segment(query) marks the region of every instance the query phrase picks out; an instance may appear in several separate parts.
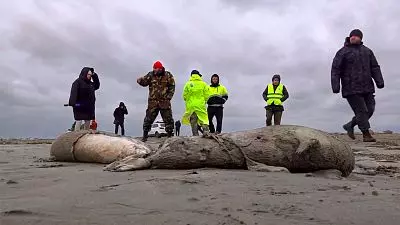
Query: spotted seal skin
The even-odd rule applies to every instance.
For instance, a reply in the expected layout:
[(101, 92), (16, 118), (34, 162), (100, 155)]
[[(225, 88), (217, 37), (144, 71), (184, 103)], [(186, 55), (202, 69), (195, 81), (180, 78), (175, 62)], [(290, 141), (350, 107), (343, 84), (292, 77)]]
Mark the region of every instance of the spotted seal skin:
[(283, 171), (295, 173), (300, 172), (312, 172), (320, 170), (338, 169), (344, 177), (348, 176), (354, 168), (355, 160), (353, 152), (349, 145), (330, 134), (322, 131), (302, 126), (288, 125), (281, 125), (279, 126), (271, 126), (250, 130), (228, 133), (207, 138), (197, 137), (175, 137), (167, 139), (156, 151), (144, 157), (129, 156), (122, 160), (114, 162), (105, 167), (104, 170), (109, 171), (123, 171), (145, 169), (191, 169), (208, 167), (212, 168), (245, 169), (261, 171)]

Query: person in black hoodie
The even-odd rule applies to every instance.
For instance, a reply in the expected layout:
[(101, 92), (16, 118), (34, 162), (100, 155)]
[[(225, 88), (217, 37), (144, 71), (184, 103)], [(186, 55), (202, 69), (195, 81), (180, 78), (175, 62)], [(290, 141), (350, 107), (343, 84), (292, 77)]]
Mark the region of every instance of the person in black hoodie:
[(122, 102), (120, 102), (119, 107), (118, 107), (115, 109), (113, 114), (114, 118), (115, 130), (115, 134), (118, 134), (119, 125), (121, 128), (121, 135), (123, 136), (125, 135), (124, 122), (125, 116), (123, 116), (128, 114), (128, 111), (124, 103)]
[(94, 68), (84, 67), (81, 71), (79, 76), (73, 83), (71, 87), (70, 96), (68, 105), (73, 107), (73, 112), (76, 123), (74, 130), (80, 130), (82, 120), (85, 120), (84, 129), (89, 131), (90, 125), (90, 121), (95, 119), (95, 103), (96, 99), (95, 95), (95, 91), (99, 89), (100, 83), (98, 76), (94, 71)]
[[(217, 134), (221, 133), (222, 128), (223, 112), (223, 106), (227, 100), (228, 98), (228, 92), (226, 88), (226, 87), (219, 83), (219, 77), (217, 74), (213, 74), (211, 78), (211, 83), (209, 87), (208, 88), (208, 98), (207, 102), (208, 106), (207, 111), (208, 112), (209, 128), (211, 133), (217, 133)], [(213, 120), (214, 115), (216, 117), (217, 125), (216, 130), (215, 128), (212, 120)]]
[(180, 120), (177, 120), (175, 123), (175, 135), (178, 136), (180, 135), (180, 130), (181, 124)]
[(272, 77), (272, 83), (267, 85), (267, 86), (262, 95), (267, 104), (267, 106), (265, 106), (266, 112), (266, 126), (271, 126), (272, 124), (272, 117), (274, 117), (274, 125), (280, 125), (283, 112), (284, 111), (283, 102), (289, 98), (289, 96), (288, 92), (286, 88), (283, 84), (280, 83), (281, 79), (280, 75), (277, 74)]
[(340, 93), (340, 83), (342, 86), (342, 97), (346, 98), (355, 115), (347, 124), (343, 125), (344, 130), (346, 130), (348, 135), (351, 139), (355, 139), (354, 128), (357, 124), (363, 135), (363, 142), (375, 142), (376, 140), (369, 132), (370, 126), (369, 119), (373, 115), (375, 108), (375, 92), (374, 81), (378, 89), (384, 88), (384, 80), (378, 63), (373, 51), (364, 45), (362, 41), (363, 35), (359, 29), (355, 29), (350, 32), (349, 37), (346, 37), (344, 45), (341, 49), (337, 51), (332, 63), (331, 74), (331, 84), (333, 93)]

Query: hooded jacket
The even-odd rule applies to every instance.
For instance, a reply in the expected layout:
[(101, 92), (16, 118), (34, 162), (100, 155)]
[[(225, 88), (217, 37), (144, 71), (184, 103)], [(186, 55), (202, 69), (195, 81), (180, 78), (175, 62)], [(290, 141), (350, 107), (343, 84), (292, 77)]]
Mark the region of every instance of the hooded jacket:
[(114, 123), (117, 122), (121, 124), (125, 123), (124, 122), (125, 116), (123, 116), (128, 114), (128, 111), (124, 103), (122, 102), (120, 102), (119, 107), (117, 107), (114, 111), (113, 115), (115, 120)]
[(176, 130), (177, 128), (178, 130), (181, 126), (181, 124), (180, 120), (177, 120), (175, 123)]
[(374, 81), (378, 88), (384, 88), (384, 82), (380, 67), (372, 50), (365, 46), (362, 42), (358, 44), (350, 44), (350, 37), (346, 37), (344, 45), (341, 49), (337, 51), (333, 60), (331, 70), (331, 83), (333, 93), (340, 93), (340, 85), (342, 85), (342, 97), (346, 98), (351, 95), (373, 93), (375, 92)]
[[(219, 77), (217, 74), (213, 74), (211, 78), (211, 83), (209, 87), (208, 88), (208, 98), (207, 103), (209, 107), (223, 107), (223, 103), (224, 105), (228, 98), (228, 92), (225, 86), (224, 86), (219, 83)], [(212, 80), (215, 77), (217, 77), (218, 79), (217, 83), (213, 83)]]
[(74, 117), (75, 120), (95, 120), (95, 101), (96, 103), (95, 91), (99, 89), (100, 83), (97, 73), (93, 73), (92, 78), (93, 81), (87, 79), (87, 73), (93, 68), (83, 67), (78, 78), (72, 83), (69, 101), (69, 105), (73, 107)]
[(193, 72), (188, 82), (184, 85), (183, 96), (185, 103), (186, 110), (182, 119), (182, 124), (189, 125), (190, 123), (190, 116), (195, 112), (197, 115), (200, 124), (208, 125), (208, 116), (206, 107), (206, 103), (208, 96), (208, 85), (202, 80), (201, 75), (194, 73)]

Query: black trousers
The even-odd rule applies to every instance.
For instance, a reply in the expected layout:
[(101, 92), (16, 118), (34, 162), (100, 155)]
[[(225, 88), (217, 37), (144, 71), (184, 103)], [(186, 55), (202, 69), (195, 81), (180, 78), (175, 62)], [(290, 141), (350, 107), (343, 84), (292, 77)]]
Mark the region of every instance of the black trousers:
[(124, 123), (116, 123), (115, 126), (115, 134), (118, 134), (119, 125), (121, 128), (121, 135), (124, 136), (125, 134)]
[[(222, 128), (223, 112), (223, 107), (217, 107), (209, 106), (207, 110), (208, 111), (209, 127), (211, 133), (215, 133), (216, 132), (221, 133)], [(217, 123), (216, 130), (215, 129), (213, 122), (213, 120), (212, 122), (214, 115), (216, 118)]]
[(175, 130), (175, 135), (178, 136), (180, 135), (180, 127), (176, 127)]
[(362, 131), (368, 131), (370, 127), (369, 118), (371, 118), (374, 112), (376, 103), (375, 101), (375, 97), (373, 93), (369, 93), (367, 94), (353, 95), (349, 96), (346, 98), (353, 111), (355, 115), (352, 119), (348, 124), (352, 127), (354, 127), (358, 124), (358, 128)]

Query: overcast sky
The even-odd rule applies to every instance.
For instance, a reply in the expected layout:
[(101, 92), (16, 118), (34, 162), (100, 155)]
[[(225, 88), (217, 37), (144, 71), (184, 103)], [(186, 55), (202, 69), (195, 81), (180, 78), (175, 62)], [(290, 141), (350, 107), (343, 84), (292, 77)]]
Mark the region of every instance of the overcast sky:
[[(173, 101), (174, 120), (180, 119), (184, 111), (182, 89), (193, 68), (199, 70), (207, 83), (213, 73), (218, 73), (222, 84), (227, 87), (229, 94), (224, 113), (223, 131), (233, 131), (265, 126), (265, 104), (261, 95), (274, 73), (281, 74), (283, 84), (287, 87), (290, 97), (286, 102), (282, 123), (302, 125), (330, 131), (342, 131), (340, 127), (352, 117), (352, 111), (340, 94), (333, 95), (330, 84), (330, 72), (332, 60), (337, 50), (343, 46), (344, 39), (354, 27), (364, 32), (364, 44), (373, 50), (380, 64), (385, 81), (385, 88), (376, 92), (377, 105), (375, 115), (371, 121), (372, 129), (379, 130), (389, 129), (400, 131), (400, 81), (399, 70), (400, 43), (398, 39), (400, 32), (399, 14), (400, 6), (396, 0), (377, 1), (373, 0), (345, 1), (311, 0), (294, 1), (290, 0), (206, 0), (175, 1), (155, 0), (139, 1), (125, 0), (112, 1), (106, 0), (21, 0), (17, 1), (0, 1), (0, 111), (0, 137), (54, 137), (69, 128), (73, 121), (72, 109), (62, 105), (68, 101), (71, 85), (84, 65), (94, 67), (100, 78), (101, 86), (96, 93), (96, 116), (101, 130), (113, 131), (113, 111), (120, 101), (125, 101), (129, 114), (126, 119), (126, 135), (141, 135), (147, 100), (148, 89), (138, 86), (135, 79), (151, 70), (153, 62), (159, 59), (176, 78), (176, 91)], [(189, 134), (189, 127), (183, 127), (183, 133)]]

